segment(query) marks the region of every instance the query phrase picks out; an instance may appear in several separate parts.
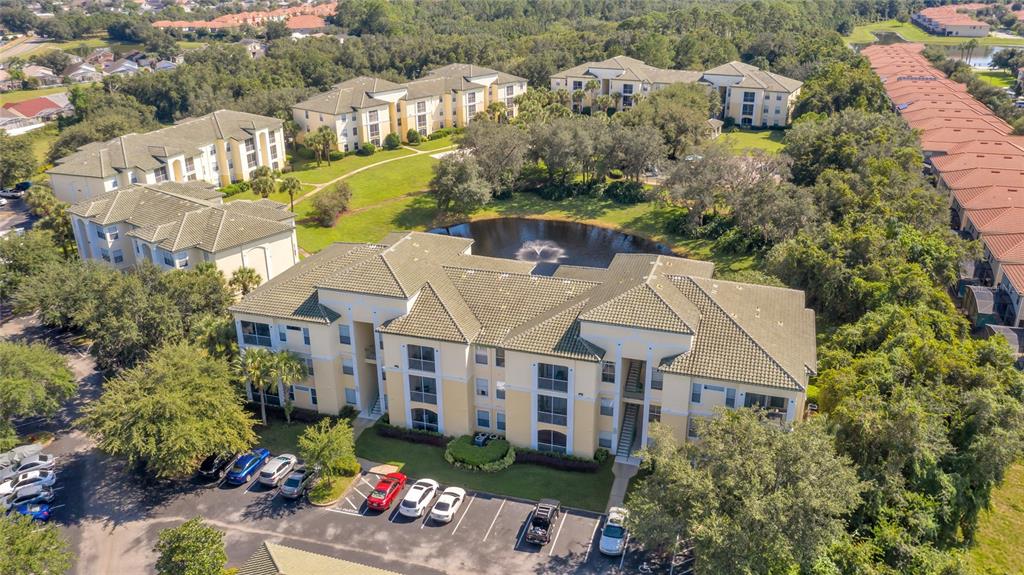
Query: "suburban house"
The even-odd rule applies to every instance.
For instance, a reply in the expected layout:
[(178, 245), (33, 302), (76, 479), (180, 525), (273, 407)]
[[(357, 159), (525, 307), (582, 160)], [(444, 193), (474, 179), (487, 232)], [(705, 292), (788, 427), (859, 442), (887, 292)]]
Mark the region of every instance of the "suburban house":
[(157, 184), (137, 185), (105, 193), (71, 206), (69, 212), (79, 253), (83, 260), (104, 261), (122, 270), (146, 260), (163, 269), (188, 269), (202, 262), (211, 262), (228, 277), (239, 267), (254, 268), (264, 282), (284, 272), (298, 261), (294, 216), (283, 204), (264, 199), (255, 201), (241, 200), (225, 203), (213, 185), (205, 182), (165, 182)]
[(181, 182), (197, 180), (220, 186), (249, 179), (250, 172), (260, 165), (280, 170), (285, 162), (285, 143), (281, 119), (228, 110), (220, 110), (200, 117), (185, 119), (174, 125), (143, 134), (132, 133), (104, 142), (90, 143), (61, 159), (48, 172), (54, 194), (66, 203), (77, 203), (116, 189), (137, 184), (152, 184), (166, 181)]
[(105, 66), (104, 71), (106, 74), (117, 75), (132, 75), (140, 71), (140, 64), (126, 58), (123, 58), (118, 60), (111, 62)]
[(970, 3), (968, 4), (952, 4), (925, 8), (911, 16), (911, 21), (929, 33), (942, 36), (977, 37), (985, 37), (989, 35), (990, 29), (989, 24), (971, 17), (968, 12), (983, 9), (990, 5), (982, 3)]
[(63, 76), (69, 79), (72, 83), (91, 82), (101, 81), (103, 77), (102, 71), (98, 71), (96, 67), (85, 62), (78, 63), (69, 65), (63, 72)]
[(266, 43), (260, 40), (250, 38), (246, 38), (239, 41), (239, 44), (245, 48), (250, 57), (254, 59), (264, 57), (266, 54), (267, 47)]
[(49, 68), (37, 65), (29, 65), (22, 68), (22, 73), (26, 79), (35, 79), (40, 86), (52, 86), (62, 84), (62, 78), (56, 74)]
[(286, 27), (293, 38), (301, 38), (322, 32), (327, 27), (327, 23), (322, 17), (312, 14), (305, 14), (289, 18), (286, 23)]
[(473, 255), (471, 239), (414, 232), (392, 233), (377, 244), (335, 243), (299, 263), (242, 299), (230, 309), (236, 322), (239, 347), (293, 351), (305, 360), (310, 376), (291, 388), (266, 392), (265, 400), (281, 406), (287, 392), (296, 407), (336, 415), (346, 404), (371, 417), (388, 412), (390, 424), (457, 435), (482, 431), (506, 436), (514, 445), (590, 457), (601, 447), (625, 457), (646, 443), (650, 421), (669, 424), (680, 438), (694, 437), (696, 419), (711, 417), (718, 408), (760, 407), (780, 423), (803, 418), (808, 379), (816, 370), (815, 320), (800, 291), (712, 279), (713, 263), (652, 254), (617, 254), (607, 269), (562, 265), (550, 277), (532, 274), (534, 263)]
[(44, 122), (54, 120), (60, 117), (70, 115), (75, 110), (65, 91), (45, 96), (41, 96), (18, 102), (11, 102), (4, 104), (3, 108), (18, 117), (39, 122)]
[(371, 143), (379, 147), (389, 133), (398, 133), (404, 142), (411, 127), (424, 136), (442, 128), (464, 126), (478, 113), (485, 111), (493, 101), (505, 104), (507, 114), (514, 116), (516, 112), (515, 98), (525, 92), (527, 85), (525, 79), (498, 71), (465, 64), (451, 64), (430, 72), (420, 79), (400, 84), (377, 78), (360, 76), (335, 85), (331, 90), (314, 96), (292, 107), (293, 118), (300, 128), (299, 141), (326, 124), (337, 134), (339, 151), (358, 150), (362, 144)]
[(551, 90), (563, 90), (582, 95), (582, 100), (574, 96), (573, 109), (578, 111), (585, 106), (593, 106), (598, 96), (611, 96), (616, 110), (630, 109), (638, 98), (675, 83), (699, 83), (718, 90), (723, 104), (722, 117), (731, 119), (738, 125), (748, 127), (781, 127), (790, 124), (792, 111), (803, 83), (741, 62), (730, 62), (703, 72), (656, 68), (636, 59), (623, 56), (617, 56), (600, 62), (588, 62), (551, 76)]

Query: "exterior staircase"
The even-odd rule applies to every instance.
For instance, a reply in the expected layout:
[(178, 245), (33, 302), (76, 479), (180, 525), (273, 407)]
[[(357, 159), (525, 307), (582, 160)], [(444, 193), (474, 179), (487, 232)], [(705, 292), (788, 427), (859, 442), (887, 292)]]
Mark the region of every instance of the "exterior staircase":
[(616, 455), (618, 457), (628, 458), (632, 453), (637, 431), (637, 422), (639, 418), (640, 406), (629, 402), (623, 404), (624, 406), (624, 413), (621, 427), (619, 431), (619, 440)]
[(383, 408), (382, 399), (379, 395), (368, 413), (369, 417), (375, 420), (379, 418), (383, 415)]
[(630, 360), (625, 382), (625, 392), (628, 396), (637, 398), (639, 399), (643, 397), (644, 389), (644, 362), (638, 361)]

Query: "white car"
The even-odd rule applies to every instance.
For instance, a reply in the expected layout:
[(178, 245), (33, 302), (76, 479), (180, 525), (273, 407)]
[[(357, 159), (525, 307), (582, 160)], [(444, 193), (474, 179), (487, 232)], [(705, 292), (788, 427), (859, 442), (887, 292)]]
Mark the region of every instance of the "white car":
[(39, 454), (28, 456), (20, 460), (16, 467), (9, 468), (8, 470), (0, 474), (0, 480), (5, 480), (19, 475), (26, 472), (36, 470), (49, 470), (54, 468), (55, 464), (55, 456), (48, 454), (39, 453)]
[(606, 555), (615, 556), (622, 555), (625, 550), (625, 544), (628, 536), (625, 524), (627, 513), (625, 509), (618, 507), (612, 507), (609, 511), (607, 520), (602, 530), (599, 545), (600, 552)]
[(24, 487), (19, 489), (5, 499), (6, 508), (16, 507), (23, 504), (42, 503), (48, 503), (54, 499), (54, 493), (51, 487), (46, 487), (37, 484)]
[(54, 485), (56, 478), (56, 473), (51, 470), (34, 470), (22, 473), (17, 476), (0, 483), (0, 497), (6, 497), (21, 488), (29, 485), (38, 484), (48, 487)]
[(291, 472), (297, 462), (297, 456), (290, 454), (281, 454), (268, 461), (262, 468), (259, 474), (259, 483), (272, 487), (275, 486)]
[(452, 520), (466, 497), (466, 493), (464, 489), (457, 487), (448, 487), (441, 494), (431, 510), (429, 517), (436, 522), (447, 523)]
[(0, 198), (0, 207), (6, 206), (8, 204), (8, 200), (3, 198)]
[(400, 513), (408, 517), (420, 517), (425, 511), (436, 494), (440, 486), (436, 481), (429, 479), (422, 479), (415, 482), (402, 501), (399, 507)]

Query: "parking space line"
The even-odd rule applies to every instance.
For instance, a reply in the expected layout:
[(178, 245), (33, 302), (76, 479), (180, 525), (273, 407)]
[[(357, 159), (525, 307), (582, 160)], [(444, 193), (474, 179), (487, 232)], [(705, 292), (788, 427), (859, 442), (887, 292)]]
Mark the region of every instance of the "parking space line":
[(488, 529), (482, 541), (486, 541), (496, 522), (498, 517), (499, 516), (504, 505), (507, 500), (503, 499), (501, 504)]
[(352, 501), (347, 497), (344, 498), (353, 509), (358, 509), (358, 507), (354, 505)]
[(426, 512), (425, 515), (424, 519), (421, 523), (420, 529), (422, 530), (425, 525), (430, 521), (430, 516), (429, 512)]
[(362, 516), (358, 513), (352, 512), (347, 510), (331, 508), (329, 507), (322, 508), (327, 511), (337, 513), (349, 515), (354, 516)]
[(388, 520), (388, 521), (393, 523), (394, 521), (395, 516), (398, 514), (400, 506), (400, 502), (397, 506), (396, 504), (394, 511), (393, 510)]
[(360, 479), (362, 483), (364, 483), (372, 489), (374, 489), (375, 485), (369, 482), (365, 479), (365, 476), (361, 476)]
[(367, 496), (366, 494), (362, 492), (355, 486), (354, 487), (353, 485), (352, 490), (358, 493), (364, 498), (368, 497)]
[(257, 479), (252, 481), (246, 489), (245, 492), (246, 493), (250, 492), (252, 488), (258, 484), (259, 484), (259, 480)]
[(563, 513), (554, 539), (551, 544), (549, 552), (549, 556), (551, 556), (554, 550), (557, 543), (558, 538), (563, 527), (565, 522), (565, 518), (567, 514)]
[(590, 537), (590, 541), (583, 559), (584, 564), (586, 563), (592, 550), (594, 544), (595, 538), (596, 533), (602, 521), (602, 517), (598, 517), (597, 521), (596, 521)]
[(51, 505), (50, 508), (51, 511), (65, 506), (65, 504), (59, 504), (55, 505)]
[(526, 533), (528, 530), (531, 523), (534, 512), (531, 511), (525, 522), (520, 529), (521, 530), (515, 549), (517, 550), (521, 545)]
[(624, 564), (625, 557), (628, 553), (629, 534), (627, 532), (627, 536), (624, 542), (623, 547), (623, 553), (620, 559), (620, 563), (619, 568), (621, 570)]
[(456, 524), (451, 534), (453, 536), (460, 526), (462, 521), (468, 513), (468, 511), (473, 502), (475, 498), (474, 496), (470, 495), (469, 501), (466, 507), (463, 511), (462, 515), (459, 520)]

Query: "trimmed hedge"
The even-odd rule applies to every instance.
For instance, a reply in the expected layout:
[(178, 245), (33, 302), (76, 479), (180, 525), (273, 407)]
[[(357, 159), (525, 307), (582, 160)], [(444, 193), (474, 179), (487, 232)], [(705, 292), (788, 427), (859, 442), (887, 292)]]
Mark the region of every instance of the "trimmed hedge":
[(379, 423), (375, 426), (378, 434), (384, 437), (388, 437), (416, 443), (432, 445), (439, 447), (446, 447), (449, 439), (440, 433), (394, 426), (386, 423)]
[(249, 191), (251, 188), (250, 182), (246, 181), (241, 181), (222, 187), (218, 191), (222, 193), (227, 197), (229, 197)]
[(594, 473), (600, 469), (601, 463), (595, 459), (587, 459), (564, 454), (537, 451), (532, 449), (518, 448), (515, 454), (515, 462), (539, 465), (565, 471), (574, 471)]
[(427, 137), (427, 140), (431, 141), (443, 138), (448, 136), (454, 134), (461, 132), (461, 129), (451, 128), (443, 128), (430, 133)]
[(515, 461), (515, 449), (505, 440), (498, 439), (492, 440), (483, 447), (473, 446), (473, 436), (465, 435), (450, 441), (447, 446), (444, 455), (446, 461), (457, 468), (488, 472), (496, 472), (511, 466)]

